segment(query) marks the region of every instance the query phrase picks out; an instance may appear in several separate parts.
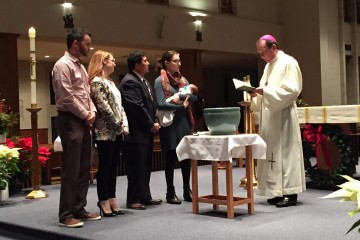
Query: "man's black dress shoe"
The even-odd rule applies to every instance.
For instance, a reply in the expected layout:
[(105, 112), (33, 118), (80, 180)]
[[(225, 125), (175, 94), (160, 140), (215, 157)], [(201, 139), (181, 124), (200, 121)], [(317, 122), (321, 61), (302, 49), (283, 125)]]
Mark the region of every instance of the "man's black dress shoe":
[(127, 208), (133, 209), (136, 210), (144, 210), (146, 209), (145, 205), (144, 205), (140, 203), (135, 203), (131, 204), (127, 204)]
[(192, 191), (190, 190), (186, 191), (185, 190), (183, 196), (185, 201), (190, 202), (192, 202)]
[(163, 202), (162, 201), (161, 199), (151, 199), (149, 200), (144, 202), (144, 205), (159, 205)]
[(276, 207), (284, 207), (295, 206), (297, 203), (297, 194), (293, 194), (291, 195), (285, 195), (283, 200), (282, 200), (277, 203), (276, 202)]
[(284, 199), (284, 197), (273, 197), (275, 198), (267, 199), (267, 202), (272, 205), (276, 205), (276, 204)]
[(166, 195), (166, 199), (167, 203), (174, 204), (181, 204), (181, 202), (178, 197), (177, 197), (175, 193), (173, 194), (168, 194)]

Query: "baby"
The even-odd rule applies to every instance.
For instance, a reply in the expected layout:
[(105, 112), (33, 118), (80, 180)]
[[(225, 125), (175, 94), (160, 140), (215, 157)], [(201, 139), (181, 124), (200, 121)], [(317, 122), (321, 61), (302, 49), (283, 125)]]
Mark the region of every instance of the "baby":
[[(194, 95), (198, 94), (198, 88), (197, 86), (193, 84), (188, 84), (190, 85), (184, 86), (185, 87), (179, 89), (179, 91), (172, 96), (166, 99), (165, 101), (169, 103), (171, 102), (176, 103), (178, 103), (180, 100), (180, 95), (185, 95), (194, 94)], [(157, 115), (161, 126), (164, 127), (170, 126), (173, 120), (174, 116), (174, 110), (168, 111), (170, 110), (158, 110)]]
[(179, 102), (175, 99), (180, 100), (180, 94), (192, 94), (197, 95), (198, 93), (198, 88), (197, 86), (193, 84), (188, 84), (190, 85), (184, 86), (184, 87), (179, 89), (178, 93), (176, 93), (172, 96), (166, 99), (166, 102), (171, 102), (175, 100), (175, 102)]

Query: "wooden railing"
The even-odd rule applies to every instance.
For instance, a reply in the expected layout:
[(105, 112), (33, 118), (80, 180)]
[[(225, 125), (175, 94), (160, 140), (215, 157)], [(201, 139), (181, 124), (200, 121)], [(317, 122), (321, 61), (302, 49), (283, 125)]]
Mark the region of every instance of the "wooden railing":
[[(46, 166), (42, 172), (43, 176), (42, 177), (42, 184), (55, 184), (60, 183), (61, 179), (60, 180), (61, 170), (62, 152), (53, 152), (53, 144), (46, 144), (47, 148), (48, 146), (52, 152), (52, 154), (47, 162)], [(154, 143), (154, 148), (152, 156), (152, 171), (161, 171), (165, 169), (165, 161), (164, 154), (161, 150), (160, 143), (158, 139), (159, 138), (155, 138)], [(92, 150), (92, 167), (94, 171), (92, 173), (96, 179), (96, 170), (98, 167), (98, 154), (95, 146)], [(120, 176), (126, 175), (125, 164), (120, 153), (118, 160), (118, 164), (117, 175)], [(207, 165), (211, 163), (207, 161), (199, 161), (197, 165)], [(180, 168), (180, 163), (177, 163), (177, 168)]]

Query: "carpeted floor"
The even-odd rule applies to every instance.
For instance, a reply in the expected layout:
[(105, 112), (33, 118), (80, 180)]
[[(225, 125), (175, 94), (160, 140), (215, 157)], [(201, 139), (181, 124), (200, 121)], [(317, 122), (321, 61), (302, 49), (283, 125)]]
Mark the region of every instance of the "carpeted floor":
[[(336, 240), (342, 239), (347, 240), (360, 239), (360, 235), (356, 230), (346, 235), (345, 234), (352, 224), (358, 220), (358, 215), (351, 219), (346, 213), (356, 208), (351, 202), (341, 203), (335, 199), (318, 199), (331, 191), (309, 189), (298, 196), (298, 206), (286, 208), (277, 208), (266, 203), (266, 198), (255, 195), (255, 214), (248, 216), (246, 204), (235, 208), (235, 220), (227, 219), (225, 206), (221, 206), (220, 211), (214, 212), (210, 204), (200, 203), (200, 214), (192, 214), (192, 203), (184, 202), (180, 205), (171, 205), (164, 202), (162, 205), (149, 207), (144, 211), (140, 211), (125, 209), (126, 215), (112, 218), (104, 218), (99, 221), (86, 222), (83, 228), (71, 229), (58, 227), (58, 215), (59, 192), (60, 185), (41, 186), (50, 196), (46, 198), (33, 200), (25, 199), (26, 193), (14, 196), (4, 202), (0, 202), (0, 239), (99, 239), (103, 240), (120, 239), (155, 239), (159, 240), (194, 239), (223, 239), (280, 240), (284, 239), (295, 240), (319, 240), (323, 239)], [(151, 187), (153, 198), (162, 198), (165, 202), (165, 193), (166, 189), (164, 171), (152, 172)], [(199, 167), (199, 195), (206, 195), (211, 193), (211, 167), (208, 165)], [(234, 196), (245, 196), (245, 190), (239, 187), (240, 180), (244, 175), (244, 168), (233, 168), (234, 190)], [(117, 193), (120, 204), (124, 209), (126, 196), (127, 180), (125, 176), (117, 178)], [(97, 205), (96, 182), (89, 187), (87, 211), (98, 211)], [(176, 169), (175, 175), (177, 194), (182, 200), (182, 182), (180, 170)], [(219, 170), (219, 181), (220, 193), (225, 194), (225, 171)]]

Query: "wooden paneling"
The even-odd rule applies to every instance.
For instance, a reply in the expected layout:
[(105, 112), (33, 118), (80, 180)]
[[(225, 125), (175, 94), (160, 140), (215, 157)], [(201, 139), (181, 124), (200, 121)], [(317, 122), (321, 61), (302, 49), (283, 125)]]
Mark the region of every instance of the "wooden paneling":
[[(6, 104), (9, 105), (14, 113), (19, 113), (19, 94), (18, 71), (17, 46), (17, 42), (18, 34), (4, 33), (0, 33), (0, 86), (0, 99), (6, 99)], [(19, 126), (18, 124), (12, 128), (12, 134), (17, 135), (19, 134)]]
[[(60, 183), (61, 166), (62, 156), (62, 152), (53, 152), (53, 144), (44, 144), (40, 146), (44, 146), (49, 147), (52, 152), (52, 154), (47, 162), (46, 166), (42, 173), (43, 174), (42, 179), (42, 184), (53, 184)], [(152, 157), (152, 171), (161, 171), (165, 169), (165, 160), (163, 152), (161, 151), (159, 139), (155, 137), (154, 144), (154, 149)], [(117, 175), (122, 176), (126, 175), (125, 163), (122, 158), (120, 153), (118, 160)], [(98, 167), (98, 155), (97, 150), (94, 146), (92, 149), (92, 166), (95, 171)], [(198, 165), (207, 165), (211, 163), (208, 161), (198, 161)], [(177, 161), (176, 168), (180, 168), (180, 163)]]
[[(48, 129), (46, 128), (42, 129), (38, 129), (38, 134), (39, 144), (48, 144)], [(20, 132), (20, 136), (23, 137), (31, 137), (31, 129), (21, 129)]]

